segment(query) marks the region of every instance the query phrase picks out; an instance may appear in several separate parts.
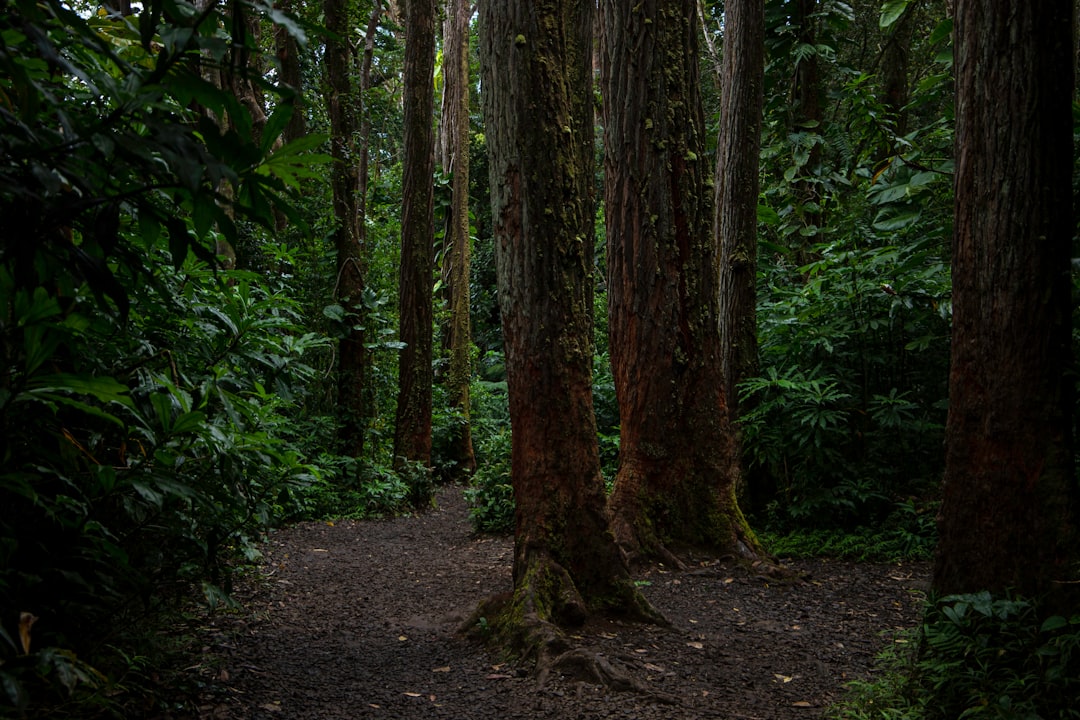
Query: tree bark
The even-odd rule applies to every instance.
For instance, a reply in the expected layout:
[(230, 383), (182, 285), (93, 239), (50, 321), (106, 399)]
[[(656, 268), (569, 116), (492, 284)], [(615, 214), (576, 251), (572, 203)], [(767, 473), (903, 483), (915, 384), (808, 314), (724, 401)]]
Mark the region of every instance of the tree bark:
[(611, 357), (621, 421), (620, 463), (609, 506), (613, 532), (627, 559), (670, 558), (669, 548), (686, 545), (756, 557), (761, 550), (737, 506), (735, 492), (739, 463), (736, 439), (728, 413), (718, 323), (718, 269), (716, 241), (712, 233), (714, 204), (704, 157), (704, 122), (700, 96), (696, 0), (645, 0), (639, 3), (602, 0), (602, 73), (604, 106), (609, 325)]
[(886, 32), (883, 42), (881, 59), (882, 101), (892, 115), (895, 122), (895, 132), (899, 137), (906, 133), (906, 114), (904, 110), (909, 101), (909, 70), (911, 46), (916, 5), (909, 5), (903, 14)]
[(765, 28), (763, 0), (728, 0), (725, 6), (725, 25), (721, 91), (720, 131), (717, 148), (716, 189), (716, 233), (720, 247), (719, 285), (721, 342), (726, 393), (732, 417), (737, 419), (737, 383), (758, 373), (758, 352), (756, 314), (757, 214), (759, 187), (760, 138), (762, 126)]
[(449, 355), (449, 368), (445, 384), (452, 406), (460, 412), (463, 421), (448, 450), (455, 477), (465, 477), (475, 472), (476, 464), (470, 424), (470, 384), (472, 373), (471, 348), (469, 184), (470, 175), (469, 136), (469, 23), (471, 15), (470, 0), (447, 0), (446, 18), (444, 22), (442, 139), (440, 163), (444, 171), (451, 175), (451, 201), (443, 254), (443, 275), (450, 312), (446, 344)]
[[(277, 24), (274, 29), (275, 50), (281, 73), (281, 82), (294, 90), (295, 94), (289, 100), (294, 106), (293, 113), (283, 132), (285, 142), (293, 141), (307, 134), (303, 95), (304, 90), (300, 59), (300, 49), (298, 41), (283, 24)], [(279, 0), (274, 6), (283, 12), (291, 14), (293, 10), (292, 0)]]
[(404, 174), (402, 186), (402, 244), (399, 291), (400, 337), (405, 346), (399, 355), (399, 387), (394, 448), (394, 464), (399, 470), (407, 462), (418, 462), (428, 467), (431, 460), (432, 406), (432, 370), (433, 200), (434, 136), (432, 126), (434, 110), (435, 0), (407, 0), (405, 24), (406, 39), (404, 73)]
[(933, 577), (934, 590), (943, 594), (988, 590), (1051, 597), (1051, 606), (1075, 611), (1077, 568), (1080, 552), (1077, 534), (1078, 489), (1073, 473), (1072, 416), (1075, 409), (1070, 369), (1071, 313), (1070, 283), (1072, 134), (1071, 9), (1070, 0), (996, 0), (992, 3), (957, 0), (955, 34), (957, 107), (952, 351), (944, 492), (939, 520), (940, 540)]
[[(792, 87), (792, 97), (790, 123), (793, 132), (809, 132), (819, 134), (823, 132), (821, 125), (824, 118), (823, 95), (818, 54), (814, 51), (796, 62)], [(810, 149), (807, 161), (796, 177), (794, 183), (794, 193), (798, 201), (798, 212), (804, 226), (804, 232), (800, 233), (799, 247), (789, 249), (795, 253), (797, 265), (802, 265), (811, 258), (810, 248), (817, 242), (818, 232), (809, 232), (809, 228), (820, 228), (825, 220), (821, 211), (821, 197), (818, 185), (811, 176), (817, 173), (821, 162), (822, 144), (816, 143)], [(818, 0), (794, 0), (792, 21), (796, 29), (796, 45), (817, 47), (817, 17)]]
[(363, 323), (363, 294), (366, 272), (357, 202), (359, 180), (357, 165), (355, 134), (357, 126), (358, 102), (350, 80), (351, 58), (349, 34), (352, 27), (348, 0), (324, 0), (325, 24), (330, 33), (326, 40), (325, 58), (328, 87), (328, 114), (331, 130), (331, 154), (334, 160), (331, 178), (334, 214), (337, 225), (334, 235), (337, 264), (336, 300), (346, 311), (343, 336), (338, 344), (338, 391), (339, 449), (344, 456), (361, 457), (363, 450), (367, 415), (364, 400), (364, 383), (367, 361)]
[(513, 438), (512, 471), (516, 510), (513, 599), (499, 615), (500, 632), (527, 634), (517, 641), (551, 650), (553, 625), (578, 624), (594, 611), (623, 612), (637, 617), (651, 612), (634, 587), (608, 531), (591, 390), (593, 217), (592, 0), (480, 0), (483, 103), (487, 136), (497, 274)]

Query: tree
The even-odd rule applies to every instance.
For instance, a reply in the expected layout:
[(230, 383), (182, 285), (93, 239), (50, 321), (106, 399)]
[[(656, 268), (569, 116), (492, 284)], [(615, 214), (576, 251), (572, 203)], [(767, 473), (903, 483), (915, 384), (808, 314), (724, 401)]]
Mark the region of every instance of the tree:
[(483, 101), (489, 156), (493, 225), (513, 442), (511, 465), (516, 509), (513, 598), (498, 614), (496, 627), (544, 653), (555, 645), (553, 625), (578, 624), (594, 611), (622, 612), (638, 616), (651, 613), (633, 585), (608, 532), (591, 391), (593, 207), (592, 1), (482, 0), (479, 5)]
[(712, 232), (713, 202), (704, 155), (704, 123), (699, 89), (698, 30), (695, 0), (661, 0), (632, 4), (616, 0), (602, 0), (601, 7), (605, 150), (605, 207), (608, 249), (609, 342), (621, 423), (619, 468), (609, 506), (615, 538), (631, 561), (642, 556), (670, 557), (669, 546), (687, 544), (754, 557), (762, 552), (737, 506), (734, 493), (740, 468), (736, 439), (728, 413), (718, 323), (718, 249)]
[(941, 593), (1009, 590), (1032, 596), (1052, 595), (1061, 608), (1065, 596), (1075, 596), (1077, 563), (1078, 488), (1073, 473), (1072, 426), (1074, 380), (1070, 375), (1070, 282), (1072, 134), (1071, 3), (1067, 0), (977, 2), (956, 0), (955, 24), (957, 116), (953, 277), (953, 322), (944, 493), (939, 519), (940, 540), (932, 585)]
[(720, 247), (719, 287), (721, 342), (727, 399), (733, 411), (738, 404), (737, 386), (740, 381), (758, 373), (756, 309), (757, 239), (757, 211), (759, 187), (759, 159), (763, 96), (764, 50), (764, 0), (728, 0), (725, 6), (724, 50), (721, 77), (721, 106), (716, 175), (716, 234)]
[(447, 0), (446, 19), (444, 23), (443, 78), (443, 103), (440, 160), (443, 171), (451, 175), (451, 200), (443, 253), (443, 276), (450, 312), (446, 343), (449, 355), (449, 367), (445, 384), (450, 397), (450, 405), (461, 413), (461, 422), (448, 450), (456, 475), (470, 475), (476, 467), (470, 423), (471, 338), (470, 305), (469, 142), (469, 27), (471, 8), (470, 0)]
[(407, 0), (405, 24), (406, 39), (404, 81), (404, 149), (402, 193), (402, 247), (399, 291), (400, 337), (404, 346), (400, 353), (399, 372), (399, 387), (394, 448), (394, 465), (399, 469), (408, 461), (417, 461), (428, 467), (431, 457), (432, 404), (432, 344), (433, 200), (434, 138), (432, 126), (433, 110), (433, 81), (435, 50), (435, 0)]
[(362, 456), (367, 415), (364, 400), (364, 385), (367, 361), (363, 323), (363, 298), (365, 286), (366, 264), (362, 242), (362, 231), (358, 207), (359, 176), (356, 162), (357, 96), (352, 87), (351, 73), (352, 55), (349, 34), (353, 25), (348, 0), (324, 0), (325, 25), (329, 33), (326, 41), (325, 56), (328, 90), (327, 100), (331, 134), (331, 152), (334, 162), (331, 178), (334, 217), (337, 225), (334, 235), (337, 265), (336, 299), (346, 318), (338, 348), (338, 408), (340, 453), (354, 457)]

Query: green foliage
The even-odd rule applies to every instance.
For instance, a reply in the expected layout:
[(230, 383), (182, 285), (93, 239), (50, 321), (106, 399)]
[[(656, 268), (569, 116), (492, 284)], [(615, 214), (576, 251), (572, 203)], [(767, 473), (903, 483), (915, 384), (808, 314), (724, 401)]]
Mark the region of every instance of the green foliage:
[[(159, 613), (198, 587), (209, 606), (227, 601), (233, 563), (253, 560), (262, 529), (298, 509), (298, 492), (320, 476), (292, 419), (302, 411), (317, 374), (305, 356), (326, 352), (326, 339), (303, 328), (303, 312), (288, 292), (285, 275), (221, 270), (214, 252), (276, 223), (278, 211), (303, 226), (289, 199), (326, 159), (310, 151), (322, 141), (316, 136), (278, 147), (273, 144), (292, 111), (293, 95), (255, 78), (269, 98), (270, 114), (261, 134), (236, 96), (204, 80), (203, 72), (247, 73), (238, 57), (258, 51), (248, 33), (231, 39), (221, 28), (245, 28), (244, 15), (267, 13), (279, 21), (284, 17), (261, 4), (230, 3), (227, 17), (215, 3), (202, 12), (168, 0), (145, 2), (137, 16), (80, 15), (61, 2), (6, 2), (0, 20), (0, 211), (6, 219), (0, 235), (0, 703), (2, 709), (86, 717), (103, 709), (121, 715), (124, 690), (116, 681), (131, 670), (133, 656), (124, 653)], [(279, 247), (277, 257), (284, 266), (294, 261)], [(211, 119), (228, 115), (228, 128)]]
[(515, 506), (511, 477), (511, 436), (506, 383), (478, 380), (473, 383), (471, 394), (473, 428), (477, 469), (465, 493), (470, 509), (470, 519), (477, 532), (504, 533), (513, 531)]
[(1080, 616), (1066, 617), (1058, 615), (1042, 618), (1034, 601), (1013, 597), (994, 597), (989, 592), (943, 597), (928, 606), (918, 643), (909, 643), (910, 652), (902, 654), (890, 653), (880, 659), (886, 673), (879, 682), (855, 684), (853, 696), (830, 716), (837, 718), (902, 718), (912, 720), (949, 720), (980, 717), (1014, 720), (1080, 718), (1075, 699), (1080, 688)]
[[(855, 15), (845, 3), (822, 3), (820, 13), (804, 21), (815, 24), (816, 45), (798, 48), (789, 3), (768, 3), (771, 78), (789, 64), (817, 59), (824, 88), (835, 101), (820, 122), (793, 124), (780, 86), (767, 91), (763, 170), (758, 295), (760, 374), (745, 380), (739, 389), (746, 458), (758, 483), (753, 511), (761, 525), (781, 536), (801, 526), (846, 530), (882, 523), (904, 497), (932, 495), (942, 469), (941, 446), (945, 413), (951, 283), (950, 274), (952, 135), (947, 115), (930, 110), (948, 105), (948, 59), (925, 60), (918, 98), (906, 110), (908, 131), (881, 99), (877, 76), (857, 70), (855, 47), (843, 38), (853, 33), (878, 34), (877, 19)], [(907, 3), (888, 3), (882, 17), (890, 26)], [(947, 34), (936, 34), (923, 50), (946, 46)]]
[(898, 504), (880, 525), (868, 526), (857, 526), (852, 529), (822, 528), (797, 528), (785, 534), (763, 531), (758, 536), (771, 553), (781, 557), (821, 557), (840, 558), (862, 562), (895, 562), (905, 560), (927, 560), (932, 557), (937, 541), (935, 514), (936, 504), (920, 508), (912, 499)]

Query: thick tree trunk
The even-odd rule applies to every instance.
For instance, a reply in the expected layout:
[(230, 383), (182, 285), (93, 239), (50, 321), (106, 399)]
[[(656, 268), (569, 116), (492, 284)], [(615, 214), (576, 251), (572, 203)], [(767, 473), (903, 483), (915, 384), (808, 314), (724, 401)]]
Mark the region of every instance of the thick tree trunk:
[(471, 342), (469, 196), (469, 23), (471, 15), (470, 0), (447, 0), (446, 18), (444, 22), (442, 142), (440, 156), (443, 170), (451, 175), (452, 196), (443, 253), (443, 275), (450, 312), (446, 343), (449, 355), (449, 369), (445, 383), (452, 405), (460, 411), (463, 422), (448, 451), (453, 462), (453, 472), (459, 477), (470, 476), (476, 467), (470, 420)]
[(435, 0), (406, 0), (406, 37), (404, 80), (404, 174), (402, 188), (402, 245), (399, 292), (400, 338), (404, 345), (399, 358), (399, 387), (393, 462), (399, 469), (407, 462), (414, 461), (430, 466), (432, 419), (432, 369), (433, 201), (434, 139), (432, 126), (434, 102), (433, 79), (435, 51)]
[(757, 228), (760, 140), (762, 121), (764, 70), (764, 0), (729, 0), (726, 4), (723, 63), (721, 77), (721, 110), (716, 173), (716, 234), (720, 247), (719, 287), (721, 343), (723, 350), (723, 372), (728, 401), (733, 417), (737, 417), (737, 383), (758, 373), (758, 357), (756, 310)]
[(1077, 564), (1080, 557), (1077, 529), (1078, 493), (1073, 471), (1072, 431), (1073, 397), (1070, 369), (1070, 246), (1073, 233), (1071, 206), (1071, 4), (1069, 0), (996, 0), (992, 3), (956, 0), (957, 105), (952, 353), (944, 493), (939, 521), (940, 539), (932, 585), (939, 593), (1010, 590), (1032, 596), (1050, 594), (1060, 609), (1064, 596), (1077, 597)]
[(609, 322), (611, 356), (621, 420), (620, 464), (609, 506), (615, 537), (628, 558), (669, 557), (668, 548), (686, 544), (753, 557), (761, 551), (737, 506), (734, 493), (740, 469), (737, 444), (727, 408), (718, 323), (718, 250), (713, 234), (713, 199), (704, 158), (704, 127), (699, 88), (696, 0), (648, 0), (638, 3), (602, 0), (602, 67), (604, 106)]
[[(480, 5), (483, 100), (488, 145), (498, 287), (506, 360), (513, 442), (512, 471), (516, 511), (513, 601), (500, 615), (506, 633), (526, 632), (525, 644), (536, 647), (535, 629), (582, 622), (593, 610), (645, 615), (649, 608), (635, 590), (608, 531), (591, 391), (593, 210), (592, 0), (481, 0)], [(540, 642), (550, 645), (551, 635), (541, 630)]]
[(355, 133), (357, 125), (358, 102), (350, 80), (351, 53), (348, 39), (352, 24), (349, 16), (347, 0), (324, 0), (325, 24), (331, 34), (327, 39), (325, 57), (328, 86), (328, 113), (331, 129), (331, 154), (334, 160), (331, 179), (335, 220), (338, 226), (334, 235), (337, 264), (336, 298), (348, 315), (345, 333), (338, 345), (338, 409), (340, 453), (352, 457), (362, 456), (366, 424), (366, 410), (364, 400), (364, 381), (367, 360), (364, 333), (356, 327), (362, 326), (362, 297), (366, 272), (357, 204), (359, 178), (356, 165)]

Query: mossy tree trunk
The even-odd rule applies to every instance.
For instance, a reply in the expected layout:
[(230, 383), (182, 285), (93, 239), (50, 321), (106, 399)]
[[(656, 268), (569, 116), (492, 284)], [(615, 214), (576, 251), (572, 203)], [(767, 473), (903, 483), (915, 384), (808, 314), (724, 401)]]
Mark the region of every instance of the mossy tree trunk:
[(443, 103), (440, 160), (443, 171), (451, 175), (451, 199), (444, 245), (442, 274), (450, 312), (445, 341), (449, 358), (449, 367), (445, 383), (452, 406), (460, 411), (463, 420), (448, 450), (455, 474), (459, 476), (469, 476), (476, 468), (470, 421), (471, 346), (469, 184), (470, 175), (469, 136), (469, 23), (472, 11), (470, 0), (447, 0), (443, 36)]
[(1071, 2), (1064, 0), (995, 0), (991, 2), (956, 0), (955, 19), (957, 129), (953, 255), (953, 322), (944, 492), (939, 521), (940, 539), (932, 584), (939, 593), (1010, 590), (1032, 596), (1048, 595), (1059, 609), (1074, 612), (1080, 557), (1077, 531), (1078, 490), (1073, 467), (1072, 421), (1075, 410), (1070, 358), (1071, 327), (1070, 260), (1074, 229), (1071, 208), (1072, 146)]
[(727, 408), (718, 322), (718, 277), (717, 244), (713, 234), (713, 192), (705, 159), (704, 125), (699, 87), (698, 28), (695, 0), (647, 0), (637, 3), (601, 0), (603, 77), (610, 349), (621, 420), (620, 464), (609, 506), (615, 536), (628, 559), (671, 558), (670, 549), (689, 545), (754, 558), (762, 552), (738, 507), (734, 494), (740, 466), (736, 439)]
[(433, 227), (434, 134), (432, 125), (434, 102), (433, 78), (435, 54), (435, 0), (405, 0), (404, 127), (404, 148), (402, 194), (402, 244), (399, 290), (400, 338), (404, 345), (399, 356), (399, 384), (394, 443), (394, 465), (400, 470), (406, 462), (418, 462), (428, 467), (431, 460), (432, 411)]
[(763, 105), (765, 20), (763, 0), (728, 0), (725, 5), (725, 26), (721, 78), (721, 110), (715, 179), (716, 191), (716, 234), (720, 248), (719, 283), (721, 340), (723, 351), (723, 369), (728, 402), (734, 418), (738, 402), (737, 385), (741, 381), (758, 373), (758, 352), (756, 312), (757, 236), (757, 207), (759, 199), (759, 160)]
[(505, 350), (513, 443), (512, 474), (516, 508), (513, 600), (498, 613), (497, 627), (530, 647), (555, 641), (554, 626), (580, 623), (597, 610), (639, 616), (650, 612), (629, 578), (607, 526), (591, 390), (593, 226), (592, 0), (482, 0), (479, 5), (481, 29), (480, 42), (498, 287)]

